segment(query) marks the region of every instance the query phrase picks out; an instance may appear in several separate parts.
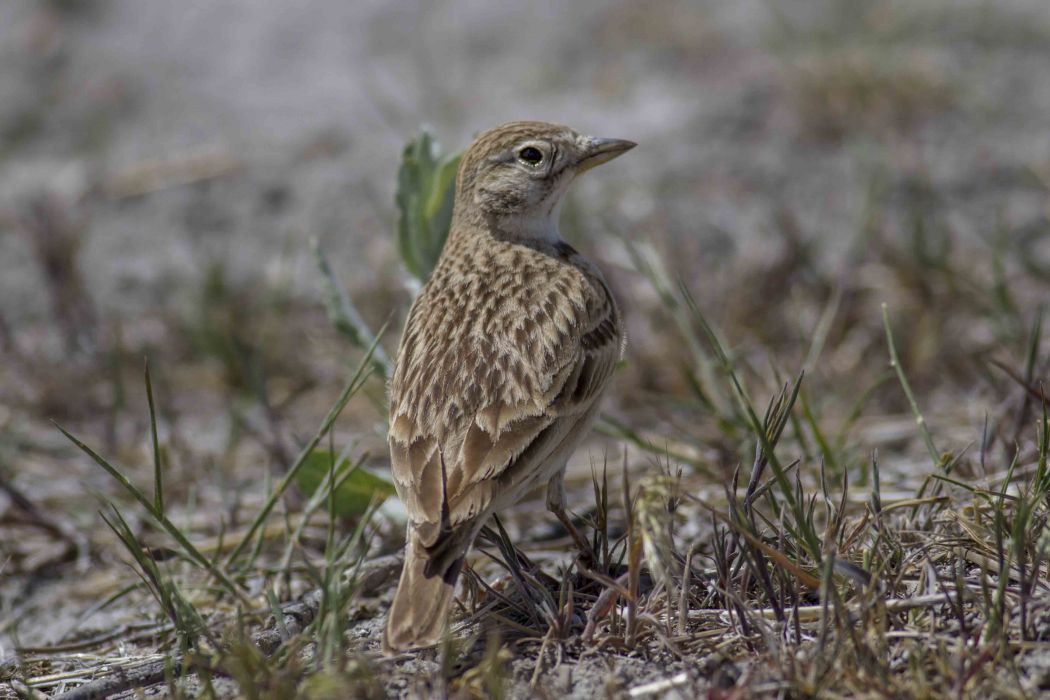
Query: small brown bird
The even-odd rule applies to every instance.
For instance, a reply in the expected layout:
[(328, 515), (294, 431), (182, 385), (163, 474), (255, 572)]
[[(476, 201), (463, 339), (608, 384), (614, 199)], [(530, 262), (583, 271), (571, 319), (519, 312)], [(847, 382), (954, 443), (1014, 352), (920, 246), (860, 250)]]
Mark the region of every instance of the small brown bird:
[(432, 646), (445, 634), (450, 601), (467, 552), (488, 517), (541, 485), (547, 485), (547, 504), (585, 551), (590, 550), (565, 513), (563, 480), (566, 462), (590, 426), (624, 344), (624, 333), (617, 305), (599, 270), (559, 236), (558, 217), (563, 198), (574, 177), (635, 147), (631, 141), (584, 136), (567, 127), (539, 122), (514, 122), (482, 133), (465, 153), (458, 172), (451, 230), (436, 269), (410, 308), (390, 389), (389, 438), (394, 483), (409, 515), (404, 566), (383, 637), (387, 652)]

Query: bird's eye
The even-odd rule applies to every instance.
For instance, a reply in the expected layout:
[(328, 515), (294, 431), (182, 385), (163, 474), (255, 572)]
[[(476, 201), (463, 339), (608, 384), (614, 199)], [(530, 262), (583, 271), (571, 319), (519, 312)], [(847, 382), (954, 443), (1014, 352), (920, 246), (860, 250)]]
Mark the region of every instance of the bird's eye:
[(531, 146), (527, 146), (518, 151), (518, 157), (521, 162), (531, 166), (537, 166), (543, 161), (543, 154), (538, 148)]

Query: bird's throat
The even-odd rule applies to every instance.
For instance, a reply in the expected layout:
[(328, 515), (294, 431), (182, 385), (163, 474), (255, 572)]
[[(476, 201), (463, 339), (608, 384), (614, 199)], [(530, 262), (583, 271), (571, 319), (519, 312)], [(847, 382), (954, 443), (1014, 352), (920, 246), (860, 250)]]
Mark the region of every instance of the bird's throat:
[(559, 197), (553, 204), (535, 209), (526, 213), (499, 217), (497, 224), (501, 234), (509, 239), (525, 242), (530, 241), (540, 243), (555, 244), (563, 241), (559, 227), (560, 213), (564, 199)]

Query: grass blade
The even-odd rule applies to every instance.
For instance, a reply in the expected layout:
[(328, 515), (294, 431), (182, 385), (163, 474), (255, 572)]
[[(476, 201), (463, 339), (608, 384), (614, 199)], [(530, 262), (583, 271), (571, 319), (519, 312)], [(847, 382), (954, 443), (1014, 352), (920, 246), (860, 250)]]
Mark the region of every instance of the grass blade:
[(157, 515), (164, 516), (162, 464), (158, 436), (155, 406), (148, 360), (148, 356), (145, 362), (144, 374), (146, 391), (149, 410), (151, 438), (154, 467), (154, 508)]
[(228, 563), (234, 562), (241, 554), (290, 485), (294, 482), (300, 470), (316, 447), (327, 434), (349, 401), (363, 386), (371, 374), (369, 368), (375, 349), (384, 330), (385, 326), (380, 331), (352, 377), (335, 403), (330, 410), (313, 438), (304, 446), (296, 460), (273, 491), (252, 523), (244, 537), (226, 558)]
[(882, 313), (884, 326), (890, 358), (890, 363), (896, 374), (909, 403), (927, 449), (935, 467), (939, 466), (941, 462), (941, 457), (934, 443), (933, 438), (902, 367), (899, 359), (891, 328), (886, 304), (882, 304)]

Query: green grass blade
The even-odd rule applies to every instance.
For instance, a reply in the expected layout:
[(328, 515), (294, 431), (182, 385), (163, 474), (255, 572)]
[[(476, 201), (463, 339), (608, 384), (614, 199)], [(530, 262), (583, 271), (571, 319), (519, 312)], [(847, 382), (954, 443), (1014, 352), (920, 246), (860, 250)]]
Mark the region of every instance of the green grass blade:
[(208, 570), (226, 591), (247, 603), (248, 601), (241, 587), (236, 584), (217, 566), (200, 552), (188, 539), (181, 530), (164, 515), (154, 510), (154, 504), (145, 494), (127, 479), (122, 472), (57, 423), (53, 423), (59, 431), (77, 447), (91, 458), (117, 481), (128, 493), (132, 495), (155, 520), (182, 548), (191, 559)]
[(276, 504), (291, 484), (295, 482), (298, 473), (316, 447), (327, 434), (349, 401), (364, 385), (371, 374), (369, 368), (374, 351), (385, 328), (384, 326), (379, 333), (352, 377), (327, 415), (313, 438), (304, 446), (296, 460), (271, 494), (254, 520), (243, 538), (227, 557), (227, 562), (231, 563), (237, 559), (265, 521)]
[(884, 326), (890, 358), (890, 363), (896, 374), (909, 403), (927, 449), (935, 467), (939, 467), (941, 460), (940, 454), (935, 446), (931, 432), (921, 411), (900, 362), (889, 321), (887, 305), (882, 303), (882, 313)]
[(373, 367), (379, 376), (385, 380), (392, 376), (392, 363), (380, 345), (376, 344), (376, 337), (350, 299), (345, 289), (340, 283), (320, 246), (319, 241), (315, 238), (311, 243), (317, 265), (321, 273), (322, 283), (327, 296), (326, 307), (329, 318), (336, 329), (349, 338), (351, 342), (361, 348), (368, 348), (375, 345), (372, 355)]
[(150, 426), (154, 468), (154, 512), (162, 518), (164, 513), (163, 486), (162, 463), (158, 436), (155, 405), (148, 359), (145, 362), (144, 374), (150, 421)]

